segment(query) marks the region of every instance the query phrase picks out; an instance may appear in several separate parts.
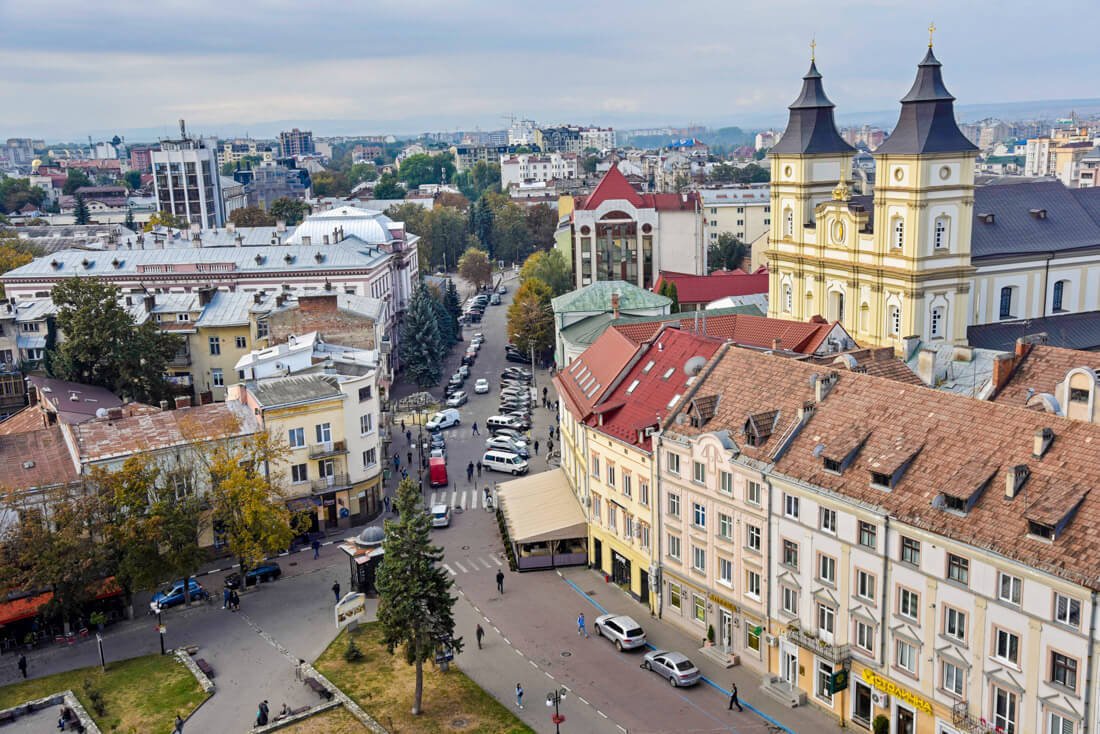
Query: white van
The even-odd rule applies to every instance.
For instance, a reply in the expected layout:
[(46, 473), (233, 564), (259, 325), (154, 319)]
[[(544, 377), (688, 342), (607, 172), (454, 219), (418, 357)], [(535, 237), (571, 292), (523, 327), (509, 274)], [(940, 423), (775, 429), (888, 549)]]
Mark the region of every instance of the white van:
[(516, 417), (508, 415), (495, 415), (487, 418), (486, 423), (487, 428), (491, 431), (496, 429), (505, 428), (522, 431), (523, 427), (521, 422)]
[(460, 424), (460, 414), (458, 410), (453, 408), (449, 408), (438, 412), (426, 423), (425, 428), (430, 431), (434, 431)]
[(528, 462), (516, 454), (509, 452), (496, 450), (492, 450), (485, 453), (482, 459), (482, 463), (486, 469), (516, 475), (525, 474), (528, 470)]

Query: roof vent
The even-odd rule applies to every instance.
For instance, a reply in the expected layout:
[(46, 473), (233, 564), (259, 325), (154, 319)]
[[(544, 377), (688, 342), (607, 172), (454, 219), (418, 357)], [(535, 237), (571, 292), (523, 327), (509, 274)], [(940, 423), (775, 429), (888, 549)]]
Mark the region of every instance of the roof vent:
[(35, 464), (36, 463), (32, 460), (26, 460), (28, 461), (24, 461), (22, 465), (24, 469), (29, 469), (27, 470), (34, 468)]
[(82, 266), (86, 269), (90, 269), (93, 264), (94, 263), (86, 258), (84, 258), (81, 262)]
[(1033, 457), (1038, 458), (1043, 457), (1054, 440), (1055, 434), (1051, 428), (1047, 427), (1035, 431), (1034, 436)]
[(52, 259), (50, 265), (55, 269), (60, 269), (62, 265), (61, 262), (56, 259)]
[(995, 218), (994, 213), (979, 213), (978, 216), (981, 221), (985, 224), (990, 225), (994, 224)]
[(1047, 209), (1030, 209), (1029, 212), (1034, 219), (1039, 220), (1045, 220), (1047, 217)]
[(264, 259), (263, 255), (258, 254), (256, 255), (255, 255), (254, 259), (257, 265), (261, 265), (263, 263)]
[(289, 265), (289, 264), (293, 263), (294, 259), (294, 256), (288, 252), (288, 253), (285, 254), (284, 259), (285, 263)]
[(119, 269), (122, 265), (123, 261), (116, 257), (116, 258), (112, 259), (112, 264), (115, 269)]
[(315, 253), (314, 257), (317, 263), (319, 263), (323, 262), (324, 258), (324, 254), (320, 252), (316, 252), (318, 253)]
[(1030, 471), (1026, 464), (1020, 464), (1008, 468), (1006, 472), (1006, 482), (1005, 497), (1012, 500), (1020, 491), (1030, 474)]

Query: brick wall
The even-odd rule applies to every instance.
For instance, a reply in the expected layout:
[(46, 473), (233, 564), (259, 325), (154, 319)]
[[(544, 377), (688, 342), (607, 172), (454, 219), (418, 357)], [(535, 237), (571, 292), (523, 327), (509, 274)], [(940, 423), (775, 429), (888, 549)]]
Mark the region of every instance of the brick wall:
[(336, 295), (299, 297), (298, 307), (270, 314), (268, 321), (270, 337), (273, 344), (285, 342), (290, 334), (300, 335), (315, 331), (319, 332), (326, 342), (363, 349), (373, 349), (377, 348), (376, 325), (373, 319), (356, 313), (340, 310), (336, 306)]

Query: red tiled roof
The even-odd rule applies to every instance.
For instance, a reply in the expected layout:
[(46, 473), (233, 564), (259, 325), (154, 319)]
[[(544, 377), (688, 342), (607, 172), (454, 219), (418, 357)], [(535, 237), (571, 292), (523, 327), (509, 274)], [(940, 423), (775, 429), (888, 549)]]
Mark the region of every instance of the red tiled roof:
[(60, 426), (18, 433), (0, 435), (0, 487), (8, 489), (25, 489), (57, 486), (78, 480), (79, 476), (66, 444)]
[(694, 192), (684, 195), (673, 193), (639, 194), (617, 167), (617, 163), (612, 165), (591, 194), (583, 199), (578, 199), (577, 209), (586, 210), (594, 210), (604, 201), (625, 200), (637, 209), (678, 210), (694, 210), (701, 200), (698, 193)]
[[(707, 316), (705, 320), (705, 333), (710, 336), (731, 340), (740, 345), (769, 349), (774, 348), (774, 339), (780, 339), (780, 349), (803, 354), (813, 354), (838, 322), (830, 324), (822, 319), (802, 322), (743, 314), (727, 314), (719, 316)], [(641, 323), (614, 325), (611, 330), (618, 331), (631, 340), (639, 344), (649, 339), (666, 322), (646, 321)], [(679, 319), (680, 329), (695, 330), (695, 317), (692, 313)], [(703, 318), (700, 312), (699, 329), (704, 330)]]
[(1026, 345), (1027, 352), (1013, 371), (1006, 384), (990, 398), (996, 402), (1023, 407), (1030, 396), (1029, 389), (1037, 393), (1048, 393), (1054, 395), (1056, 386), (1063, 381), (1070, 370), (1079, 367), (1087, 367), (1100, 372), (1100, 353), (1054, 347), (1038, 344)]
[(578, 420), (583, 420), (589, 415), (594, 405), (602, 399), (618, 375), (634, 356), (639, 347), (628, 338), (612, 329), (608, 329), (576, 359), (567, 367), (559, 371), (554, 380), (558, 394), (566, 400), (566, 405)]
[(763, 267), (751, 275), (740, 270), (732, 271), (717, 271), (706, 276), (668, 271), (661, 271), (658, 279), (653, 288), (653, 292), (658, 293), (661, 286), (666, 282), (672, 282), (676, 285), (678, 302), (686, 304), (706, 304), (724, 297), (768, 293), (769, 275), (767, 270)]
[(647, 345), (611, 394), (593, 410), (600, 416), (588, 418), (588, 423), (596, 430), (647, 451), (651, 450), (651, 438), (640, 434), (648, 427), (658, 425), (663, 417), (671, 413), (675, 404), (688, 390), (687, 380), (692, 376), (684, 372), (685, 365), (692, 357), (701, 356), (706, 363), (722, 347), (722, 340), (670, 327), (663, 330)]

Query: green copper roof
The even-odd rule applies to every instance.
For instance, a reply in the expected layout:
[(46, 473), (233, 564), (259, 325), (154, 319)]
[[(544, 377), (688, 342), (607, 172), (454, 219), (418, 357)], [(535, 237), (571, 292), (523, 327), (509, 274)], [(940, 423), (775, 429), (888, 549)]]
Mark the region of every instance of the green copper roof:
[(611, 310), (611, 297), (613, 293), (619, 293), (619, 305), (620, 311), (639, 309), (658, 308), (671, 305), (671, 301), (667, 297), (656, 294), (622, 280), (600, 281), (593, 284), (557, 297), (552, 300), (552, 306), (555, 313), (572, 312), (598, 312)]
[[(649, 322), (674, 322), (694, 318), (695, 312), (681, 312), (683, 313), (655, 316), (624, 316), (614, 320), (611, 313), (602, 313), (588, 317), (561, 330), (562, 337), (572, 345), (588, 347), (597, 340), (602, 333), (612, 326)], [(713, 317), (734, 314), (743, 314), (757, 316), (765, 316), (756, 305), (746, 305), (712, 310), (700, 311), (700, 317), (704, 312), (707, 317)]]

